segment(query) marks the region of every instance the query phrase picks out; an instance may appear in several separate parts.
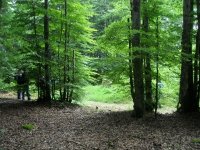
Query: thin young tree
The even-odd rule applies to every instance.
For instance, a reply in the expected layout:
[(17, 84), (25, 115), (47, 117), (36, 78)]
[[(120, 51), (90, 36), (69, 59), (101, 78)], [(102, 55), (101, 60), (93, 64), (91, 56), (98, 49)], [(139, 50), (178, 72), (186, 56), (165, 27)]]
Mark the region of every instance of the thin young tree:
[(159, 88), (158, 86), (159, 78), (159, 17), (157, 17), (156, 22), (156, 47), (157, 51), (156, 58), (156, 86), (155, 101), (156, 101), (155, 104), (155, 117), (157, 118), (158, 100), (159, 102), (159, 90), (158, 92)]
[(40, 83), (41, 77), (41, 68), (40, 53), (41, 53), (39, 47), (37, 31), (36, 16), (37, 18), (36, 13), (36, 1), (34, 0), (32, 0), (32, 7), (33, 21), (32, 26), (33, 24), (34, 41), (34, 46), (33, 46), (35, 51), (37, 52), (37, 59), (38, 63), (37, 68), (38, 73), (37, 76), (37, 80), (38, 86), (37, 84), (38, 92), (38, 99), (43, 99), (43, 96), (45, 96), (41, 93), (44, 93), (44, 89), (42, 88)]
[(132, 50), (131, 36), (131, 32), (129, 31), (131, 31), (130, 20), (128, 17), (128, 27), (129, 33), (128, 37), (129, 47), (129, 60), (128, 58), (129, 62), (128, 60), (129, 64), (129, 76), (130, 90), (131, 96), (134, 101), (134, 87), (133, 72), (133, 68), (132, 63), (133, 65), (132, 59), (133, 61)]
[[(67, 95), (67, 87), (68, 89), (67, 82), (67, 64), (68, 58), (67, 54), (68, 56), (67, 51), (67, 23), (65, 19), (64, 30), (65, 28), (64, 33), (64, 73), (63, 78), (64, 76), (63, 81), (64, 86), (63, 91), (63, 101), (65, 101), (66, 97), (68, 100)], [(65, 0), (64, 3), (64, 16), (66, 20), (67, 18), (67, 0)]]
[[(58, 52), (58, 62), (61, 63), (61, 46), (62, 42), (63, 28), (63, 22), (61, 19), (60, 24), (60, 28), (59, 37)], [(62, 101), (65, 99), (63, 99), (62, 84), (62, 68), (58, 68), (59, 87), (60, 100)], [(60, 8), (60, 18), (64, 17), (63, 16), (62, 10), (62, 6), (61, 4), (59, 10)]]
[[(145, 94), (146, 98), (145, 109), (148, 111), (153, 111), (153, 106), (152, 89), (152, 76), (151, 71), (152, 73), (151, 66), (151, 57), (150, 53), (146, 52), (144, 64), (145, 72), (145, 90), (146, 96)], [(149, 29), (149, 17), (147, 9), (148, 4), (148, 0), (143, 0), (144, 13), (143, 14), (143, 28), (145, 35), (144, 35), (146, 40), (146, 42), (149, 37), (148, 35)], [(148, 42), (143, 43), (145, 44), (143, 44), (144, 48), (148, 49), (149, 47)]]

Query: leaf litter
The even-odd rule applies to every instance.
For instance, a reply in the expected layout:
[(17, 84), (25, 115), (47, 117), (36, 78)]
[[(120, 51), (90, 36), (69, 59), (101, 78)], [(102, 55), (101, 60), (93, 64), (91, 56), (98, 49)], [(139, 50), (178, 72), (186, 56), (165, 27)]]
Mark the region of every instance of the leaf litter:
[[(48, 150), (191, 150), (200, 149), (200, 143), (195, 141), (199, 141), (200, 137), (200, 114), (186, 114), (182, 115), (177, 113), (171, 114), (159, 114), (157, 119), (154, 118), (153, 114), (148, 114), (142, 119), (131, 118), (131, 111), (97, 111), (96, 109), (88, 107), (81, 107), (76, 105), (62, 108), (54, 107), (40, 106), (32, 102), (22, 103), (0, 103), (0, 150), (15, 150), (13, 149), (24, 150), (30, 149), (39, 150), (43, 149)], [(24, 130), (21, 126), (32, 123), (37, 127), (32, 130)]]

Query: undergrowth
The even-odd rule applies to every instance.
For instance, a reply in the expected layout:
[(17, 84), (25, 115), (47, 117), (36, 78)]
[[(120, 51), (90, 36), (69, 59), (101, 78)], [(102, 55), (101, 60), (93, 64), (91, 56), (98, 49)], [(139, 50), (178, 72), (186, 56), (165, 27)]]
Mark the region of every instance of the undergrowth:
[(128, 93), (128, 88), (117, 85), (108, 85), (110, 86), (99, 85), (91, 86), (93, 85), (89, 85), (85, 87), (84, 88), (85, 94), (83, 98), (84, 101), (92, 101), (108, 103), (126, 103), (131, 101), (131, 98), (129, 92)]
[[(82, 99), (82, 102), (86, 101), (90, 101), (108, 103), (128, 103), (132, 102), (132, 97), (131, 99), (129, 88), (128, 86), (123, 86), (118, 84), (114, 84), (112, 85), (91, 85), (85, 86), (83, 89), (85, 94), (84, 95)], [(171, 107), (175, 108), (177, 104), (177, 99), (178, 97), (174, 94), (172, 90), (170, 90), (167, 88), (162, 88), (164, 89), (160, 89), (159, 96), (159, 107)], [(152, 97), (155, 98), (155, 97), (156, 96)], [(168, 94), (169, 92), (170, 94)], [(171, 96), (169, 95), (171, 94)]]

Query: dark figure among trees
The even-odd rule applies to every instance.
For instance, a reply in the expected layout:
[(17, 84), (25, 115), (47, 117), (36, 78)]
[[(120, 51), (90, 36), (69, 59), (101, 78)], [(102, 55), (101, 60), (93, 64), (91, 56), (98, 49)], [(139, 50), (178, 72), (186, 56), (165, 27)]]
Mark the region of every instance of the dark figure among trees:
[(28, 100), (30, 100), (29, 85), (29, 79), (27, 74), (26, 71), (21, 70), (16, 76), (17, 84), (17, 95), (18, 99), (26, 100), (25, 99), (25, 95), (27, 96)]

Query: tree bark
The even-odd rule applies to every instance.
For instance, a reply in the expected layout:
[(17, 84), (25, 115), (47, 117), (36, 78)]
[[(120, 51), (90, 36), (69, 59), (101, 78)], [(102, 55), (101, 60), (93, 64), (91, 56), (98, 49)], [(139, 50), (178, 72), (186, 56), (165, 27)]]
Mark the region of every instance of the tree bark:
[[(134, 82), (135, 94), (134, 105), (134, 109), (136, 117), (142, 117), (144, 114), (144, 92), (143, 73), (143, 60), (141, 52), (139, 49), (140, 47), (140, 33), (135, 33), (132, 38), (133, 55), (134, 59), (133, 60), (133, 70)], [(140, 27), (141, 15), (140, 16), (141, 10), (141, 1), (139, 0), (133, 0), (132, 5), (132, 29), (139, 32), (140, 31)]]
[(156, 90), (155, 101), (156, 99), (155, 108), (155, 116), (157, 119), (157, 111), (158, 107), (159, 95), (159, 91), (158, 90), (159, 86), (158, 88), (159, 76), (159, 19), (157, 16), (156, 23), (156, 46), (157, 50), (156, 59)]
[[(63, 82), (64, 86), (63, 91), (63, 101), (65, 101), (67, 97), (67, 86), (68, 88), (67, 81), (67, 24), (65, 21), (64, 29), (65, 27), (64, 38), (64, 77)], [(64, 5), (64, 12), (65, 12), (64, 14), (66, 20), (67, 18), (67, 0), (65, 0)]]
[(69, 96), (69, 103), (71, 103), (73, 99), (74, 90), (75, 86), (74, 83), (75, 85), (75, 61), (76, 63), (75, 55), (75, 51), (73, 48), (72, 53), (72, 78), (71, 85), (72, 83), (71, 88), (71, 90)]
[(0, 0), (0, 12), (3, 6), (3, 0)]
[(130, 30), (131, 32), (130, 20), (128, 17), (128, 23), (129, 35), (128, 39), (129, 45), (129, 59), (128, 57), (129, 63), (129, 76), (130, 90), (131, 96), (134, 101), (134, 88), (133, 73), (133, 65), (132, 67), (133, 63), (132, 59), (133, 61), (132, 50), (131, 35)]
[(41, 91), (45, 89), (42, 89), (40, 84), (39, 84), (41, 76), (41, 66), (40, 62), (41, 63), (39, 55), (40, 57), (41, 55), (39, 49), (37, 35), (37, 30), (36, 17), (36, 13), (35, 6), (36, 8), (35, 4), (36, 5), (34, 0), (32, 0), (32, 6), (33, 18), (33, 22), (34, 38), (34, 49), (37, 53), (37, 61), (39, 62), (37, 68), (38, 73), (37, 76), (37, 80), (36, 78), (38, 85), (37, 83), (38, 96), (38, 100), (41, 99), (43, 99), (42, 93), (45, 93), (43, 92)]
[[(145, 63), (144, 61), (145, 71), (145, 87), (146, 97), (145, 110), (149, 111), (153, 111), (153, 106), (152, 89), (152, 76), (151, 71), (152, 73), (151, 66), (151, 57), (149, 53), (147, 52), (146, 51)], [(149, 38), (147, 34), (149, 31), (149, 18), (148, 13), (146, 7), (148, 3), (148, 1), (147, 0), (143, 0), (143, 3), (145, 7), (144, 10), (143, 25), (143, 29), (145, 33), (145, 38), (147, 39)], [(148, 44), (144, 43), (144, 48), (148, 48), (149, 47)]]
[(181, 73), (180, 86), (179, 101), (181, 105), (180, 110), (184, 112), (190, 112), (195, 111), (195, 99), (193, 95), (193, 73), (192, 56), (192, 39), (193, 15), (193, 0), (184, 0), (183, 3), (183, 23), (182, 42), (182, 46), (181, 65)]
[[(63, 32), (62, 34), (63, 28), (63, 21), (61, 21), (60, 28), (59, 42), (58, 47), (58, 63), (61, 63), (60, 48), (62, 41), (62, 36)], [(62, 93), (63, 88), (62, 83), (63, 85), (62, 78), (62, 68), (58, 68), (59, 70), (59, 89), (60, 97), (60, 101), (63, 101), (63, 91)], [(60, 15), (61, 19), (63, 16), (61, 7), (60, 8), (61, 17)]]
[(195, 69), (194, 73), (195, 73), (194, 77), (195, 93), (195, 104), (198, 110), (199, 108), (199, 101), (200, 87), (199, 89), (200, 83), (200, 0), (196, 0), (197, 10), (197, 14), (198, 28), (196, 36), (196, 45), (195, 60), (195, 64), (194, 68), (195, 66), (194, 70)]
[(44, 102), (49, 102), (51, 101), (51, 97), (50, 80), (51, 82), (50, 77), (50, 63), (49, 65), (51, 58), (51, 54), (49, 46), (49, 25), (48, 8), (48, 0), (45, 0), (44, 3), (45, 14), (44, 17), (44, 32), (45, 48), (45, 69), (44, 67), (45, 71), (45, 93)]

